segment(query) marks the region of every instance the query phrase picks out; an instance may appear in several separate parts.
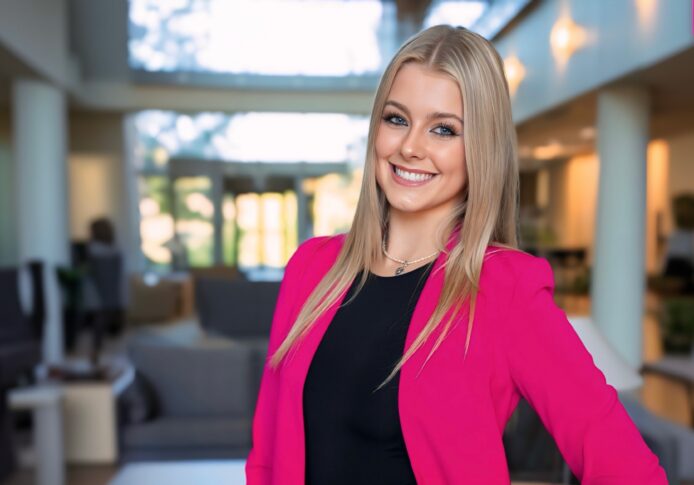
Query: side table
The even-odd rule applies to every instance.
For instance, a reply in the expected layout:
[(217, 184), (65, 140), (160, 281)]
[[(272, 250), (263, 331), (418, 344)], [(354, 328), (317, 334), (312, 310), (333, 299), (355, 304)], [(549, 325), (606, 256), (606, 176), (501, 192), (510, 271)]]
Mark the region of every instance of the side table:
[(118, 456), (116, 398), (133, 378), (134, 372), (131, 366), (123, 365), (114, 368), (114, 373), (110, 378), (103, 380), (64, 381), (59, 384), (63, 390), (64, 396), (65, 450), (66, 462), (76, 464), (111, 464), (117, 462)]
[(75, 464), (111, 464), (116, 462), (118, 458), (116, 399), (128, 386), (134, 377), (134, 369), (126, 359), (116, 358), (105, 360), (96, 368), (86, 358), (71, 358), (57, 366), (40, 365), (35, 372), (41, 382), (58, 387), (63, 395), (62, 416), (65, 437), (63, 446), (65, 462)]
[(63, 431), (62, 412), (63, 392), (59, 386), (43, 384), (24, 388), (11, 389), (8, 396), (9, 408), (13, 410), (32, 410), (34, 419), (33, 438), (35, 447), (37, 451), (36, 470), (36, 484), (41, 485), (65, 485), (65, 463), (63, 451), (64, 436)]

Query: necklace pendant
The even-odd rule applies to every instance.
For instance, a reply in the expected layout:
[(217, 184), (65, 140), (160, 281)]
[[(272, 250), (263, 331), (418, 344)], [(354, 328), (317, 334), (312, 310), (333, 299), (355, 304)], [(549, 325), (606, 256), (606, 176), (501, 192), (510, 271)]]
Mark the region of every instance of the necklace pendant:
[(405, 267), (404, 265), (399, 267), (395, 270), (395, 274), (396, 276), (402, 274), (404, 271)]

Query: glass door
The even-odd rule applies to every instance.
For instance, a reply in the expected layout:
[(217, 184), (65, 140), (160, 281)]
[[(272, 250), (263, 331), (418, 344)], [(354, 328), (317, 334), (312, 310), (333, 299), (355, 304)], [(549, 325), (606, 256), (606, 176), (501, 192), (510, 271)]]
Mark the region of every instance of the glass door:
[(268, 177), (268, 183), (259, 184), (252, 177), (243, 175), (226, 175), (222, 173), (223, 165), (217, 166), (199, 162), (195, 167), (184, 163), (174, 163), (170, 175), (170, 195), (174, 234), (167, 246), (172, 255), (173, 268), (179, 270), (191, 267), (236, 266), (250, 277), (258, 279), (276, 279), (298, 244), (297, 209), (297, 198), (292, 177)]
[(180, 269), (191, 267), (207, 267), (215, 265), (215, 229), (214, 225), (215, 205), (213, 198), (212, 181), (209, 176), (182, 176), (173, 179), (171, 185), (173, 205), (174, 229), (174, 238), (170, 245), (175, 268)]
[(283, 192), (254, 192), (242, 193), (235, 197), (236, 218), (238, 235), (237, 258), (239, 267), (246, 270), (263, 268), (270, 270), (283, 268), (298, 244), (297, 223), (297, 202), (295, 193), (291, 189)]

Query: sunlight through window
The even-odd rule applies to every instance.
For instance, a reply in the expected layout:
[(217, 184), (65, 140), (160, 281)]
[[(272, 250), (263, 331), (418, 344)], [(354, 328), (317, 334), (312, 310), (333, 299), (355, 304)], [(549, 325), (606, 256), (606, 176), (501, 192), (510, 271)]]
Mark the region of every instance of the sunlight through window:
[(184, 0), (162, 2), (157, 0), (131, 0), (129, 18), (129, 50), (131, 67), (147, 71), (196, 71), (274, 75), (337, 76), (373, 73), (379, 70), (383, 61), (379, 46), (379, 27), (382, 21), (383, 5), (379, 0), (363, 0), (356, 2), (337, 0)]
[(134, 118), (137, 135), (136, 162), (140, 169), (164, 170), (169, 158), (173, 157), (244, 162), (317, 162), (321, 163), (346, 162), (362, 165), (368, 131), (368, 118), (364, 116), (328, 113), (243, 113), (232, 115), (217, 113), (202, 113), (195, 115), (184, 115), (173, 112), (149, 110), (138, 113)]

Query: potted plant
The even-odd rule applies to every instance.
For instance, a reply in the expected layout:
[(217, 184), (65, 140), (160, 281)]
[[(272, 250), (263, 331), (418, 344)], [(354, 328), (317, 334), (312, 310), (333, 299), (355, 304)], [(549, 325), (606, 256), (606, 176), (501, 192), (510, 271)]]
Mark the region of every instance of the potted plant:
[(667, 298), (663, 300), (659, 322), (660, 322), (661, 333), (663, 337), (664, 349), (666, 353), (681, 354), (691, 354), (694, 340), (694, 297), (684, 296)]

